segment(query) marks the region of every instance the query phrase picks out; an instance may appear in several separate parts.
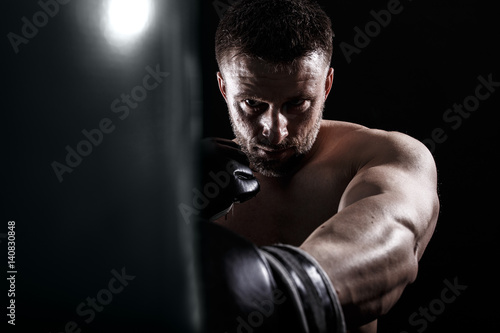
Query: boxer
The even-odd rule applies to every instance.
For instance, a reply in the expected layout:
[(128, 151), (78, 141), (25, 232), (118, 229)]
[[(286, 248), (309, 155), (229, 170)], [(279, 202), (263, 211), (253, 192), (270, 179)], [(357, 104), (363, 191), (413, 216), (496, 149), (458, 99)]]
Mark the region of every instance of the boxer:
[[(216, 35), (217, 82), (221, 93), (226, 102), (235, 138), (231, 143), (214, 140), (216, 145), (235, 150), (241, 149), (249, 162), (244, 180), (260, 184), (244, 187), (252, 192), (239, 201), (234, 193), (225, 193), (235, 205), (218, 209), (224, 213), (217, 215), (210, 214), (216, 225), (209, 228), (223, 227), (224, 231), (205, 231), (216, 239), (209, 246), (216, 255), (208, 273), (231, 281), (224, 292), (228, 304), (239, 306), (250, 316), (251, 303), (260, 303), (255, 294), (246, 289), (252, 271), (262, 275), (254, 287), (266, 294), (259, 297), (269, 299), (277, 289), (292, 303), (284, 306), (273, 304), (278, 319), (302, 316), (303, 331), (323, 331), (306, 327), (335, 327), (340, 332), (344, 321), (349, 332), (376, 332), (376, 319), (387, 311), (397, 302), (406, 286), (415, 280), (419, 261), (434, 231), (439, 211), (436, 168), (431, 154), (423, 144), (405, 134), (367, 128), (361, 125), (323, 119), (323, 108), (332, 87), (334, 70), (330, 67), (333, 35), (330, 20), (316, 3), (306, 0), (241, 0), (228, 10), (219, 25)], [(239, 331), (255, 329), (243, 314), (229, 319)], [(321, 313), (320, 319), (311, 317), (304, 309)], [(303, 296), (311, 294), (323, 290), (324, 294), (312, 299)], [(285, 286), (291, 275), (295, 280), (292, 287)], [(234, 257), (240, 247), (243, 255)], [(246, 263), (240, 258), (252, 258)], [(234, 269), (228, 276), (228, 266)]]

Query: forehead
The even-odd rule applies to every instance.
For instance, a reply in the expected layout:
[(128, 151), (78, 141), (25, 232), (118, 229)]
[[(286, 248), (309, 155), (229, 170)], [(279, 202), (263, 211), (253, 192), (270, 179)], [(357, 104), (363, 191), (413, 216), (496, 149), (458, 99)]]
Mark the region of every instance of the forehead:
[(310, 95), (321, 94), (326, 77), (327, 67), (325, 66), (323, 58), (318, 55), (314, 54), (313, 55), (298, 59), (293, 65), (277, 67), (264, 61), (247, 57), (241, 55), (233, 57), (225, 63), (222, 74), (226, 83), (227, 93), (240, 96), (244, 95), (250, 97), (282, 97), (287, 98), (305, 95)]

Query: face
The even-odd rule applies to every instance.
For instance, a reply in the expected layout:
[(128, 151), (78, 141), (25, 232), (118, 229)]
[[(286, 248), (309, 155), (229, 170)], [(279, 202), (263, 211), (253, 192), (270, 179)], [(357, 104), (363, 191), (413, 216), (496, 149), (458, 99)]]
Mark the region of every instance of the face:
[(269, 178), (288, 175), (294, 170), (300, 161), (312, 148), (319, 131), (325, 101), (331, 88), (333, 79), (333, 69), (325, 65), (323, 58), (319, 55), (315, 54), (298, 60), (295, 66), (277, 70), (265, 62), (243, 56), (235, 56), (221, 68), (222, 72), (217, 74), (220, 90), (227, 103), (232, 127), (238, 143), (249, 158), (253, 169)]

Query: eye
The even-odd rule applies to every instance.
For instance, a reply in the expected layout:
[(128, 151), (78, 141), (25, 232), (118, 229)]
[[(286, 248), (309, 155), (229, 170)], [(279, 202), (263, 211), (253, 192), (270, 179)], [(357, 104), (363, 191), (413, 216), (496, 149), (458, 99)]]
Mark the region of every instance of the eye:
[(311, 104), (311, 100), (300, 98), (296, 98), (298, 99), (289, 100), (285, 105), (285, 109), (287, 113), (294, 114), (302, 113), (306, 111), (310, 108)]
[(293, 100), (288, 102), (288, 104), (295, 107), (300, 106), (302, 106), (305, 102), (307, 100), (303, 99), (296, 99), (298, 100)]
[(245, 102), (246, 105), (253, 108), (260, 106), (263, 103), (254, 100), (248, 99), (246, 99)]

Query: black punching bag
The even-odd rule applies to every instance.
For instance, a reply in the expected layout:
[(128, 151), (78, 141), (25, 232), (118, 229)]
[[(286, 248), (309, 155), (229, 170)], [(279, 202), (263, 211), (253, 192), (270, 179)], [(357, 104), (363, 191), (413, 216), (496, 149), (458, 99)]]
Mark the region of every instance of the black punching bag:
[[(195, 0), (106, 0), (99, 1), (42, 0), (38, 1), (9, 1), (3, 10), (3, 97), (3, 203), (0, 237), (3, 270), (9, 279), (1, 293), (12, 290), (3, 306), (2, 321), (8, 332), (136, 332), (198, 332), (202, 327), (197, 275), (196, 247), (193, 239), (193, 225), (183, 217), (179, 205), (190, 203), (196, 170), (196, 143), (201, 135), (201, 99), (198, 36), (199, 11)], [(11, 268), (7, 267), (7, 245), (11, 250)]]

